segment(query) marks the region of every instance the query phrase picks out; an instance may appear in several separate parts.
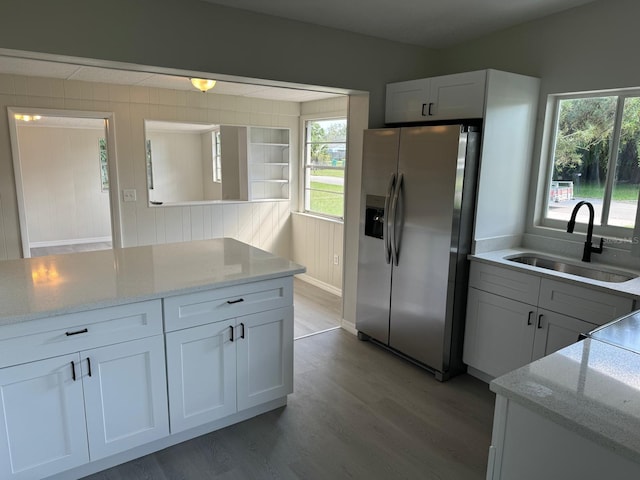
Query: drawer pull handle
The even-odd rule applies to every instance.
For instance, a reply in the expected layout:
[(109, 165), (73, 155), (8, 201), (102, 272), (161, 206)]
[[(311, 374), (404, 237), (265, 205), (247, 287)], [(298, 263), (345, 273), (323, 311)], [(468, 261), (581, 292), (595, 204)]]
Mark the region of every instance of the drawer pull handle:
[(234, 328), (233, 326), (229, 326), (230, 330), (230, 341), (233, 342), (234, 340)]
[(88, 372), (88, 376), (90, 377), (92, 376), (91, 363), (90, 359), (88, 356), (87, 358)]
[(240, 324), (242, 328), (241, 337), (239, 338), (244, 339), (245, 337), (245, 327), (244, 323), (240, 323)]
[(239, 303), (244, 301), (244, 298), (239, 298), (241, 299), (231, 300), (227, 301), (228, 304), (234, 304)]
[(528, 326), (532, 325), (532, 323), (531, 319), (534, 312), (533, 311), (529, 311), (528, 316), (527, 324)]
[(542, 328), (542, 322), (543, 314), (540, 314), (538, 317), (537, 328), (540, 329)]
[(75, 365), (73, 361), (71, 361), (72, 377), (73, 381), (76, 381), (76, 378)]
[(86, 333), (88, 333), (88, 328), (84, 328), (84, 329), (77, 331), (73, 332), (69, 332), (69, 331), (65, 333), (67, 337), (68, 336), (71, 336)]

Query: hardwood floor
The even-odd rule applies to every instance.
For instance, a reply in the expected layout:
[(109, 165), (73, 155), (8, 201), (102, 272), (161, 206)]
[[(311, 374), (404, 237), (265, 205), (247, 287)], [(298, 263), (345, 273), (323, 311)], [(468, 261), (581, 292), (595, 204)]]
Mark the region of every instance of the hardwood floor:
[(294, 338), (298, 339), (304, 336), (311, 335), (333, 328), (339, 327), (342, 314), (342, 301), (341, 297), (330, 293), (302, 280), (294, 278), (294, 310), (295, 314), (294, 325)]
[(149, 479), (166, 480), (239, 479), (303, 479), (308, 480), (367, 479), (474, 480), (484, 479), (491, 432), (494, 398), (487, 385), (467, 375), (458, 376), (444, 383), (437, 382), (433, 375), (370, 343), (361, 341), (346, 331), (339, 329), (295, 341), (295, 372), (294, 391), (285, 407), (86, 478), (94, 480)]

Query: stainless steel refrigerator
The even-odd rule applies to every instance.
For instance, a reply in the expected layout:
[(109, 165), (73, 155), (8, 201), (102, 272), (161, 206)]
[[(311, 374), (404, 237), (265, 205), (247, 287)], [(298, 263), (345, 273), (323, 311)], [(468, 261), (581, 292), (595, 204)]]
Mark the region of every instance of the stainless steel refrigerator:
[(366, 130), (364, 134), (362, 177), (362, 207), (360, 223), (356, 325), (359, 338), (374, 341), (434, 372), (441, 381), (465, 369), (461, 359), (468, 276), (468, 259), (472, 236), (480, 136), (480, 127), (457, 124)]

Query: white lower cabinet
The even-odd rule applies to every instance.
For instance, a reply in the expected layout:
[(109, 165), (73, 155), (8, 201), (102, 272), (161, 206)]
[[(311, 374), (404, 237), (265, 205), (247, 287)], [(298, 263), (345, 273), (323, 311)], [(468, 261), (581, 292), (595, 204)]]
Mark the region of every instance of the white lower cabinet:
[(117, 453), (168, 435), (168, 424), (163, 339), (161, 335), (0, 369), (0, 401), (2, 406), (0, 452), (6, 452), (0, 464), (0, 478), (30, 479), (41, 478)]
[(286, 307), (166, 333), (167, 363), (171, 432), (174, 433), (223, 418), (234, 413), (288, 395), (293, 389), (293, 307)]
[(163, 437), (169, 434), (164, 348), (163, 336), (159, 335), (82, 352), (80, 357), (85, 404), (87, 429), (90, 457), (92, 461), (118, 453)]
[(497, 377), (556, 351), (577, 341), (580, 334), (595, 329), (597, 325), (486, 292), (470, 287), (467, 302), (467, 319), (463, 358), (465, 363), (490, 376)]
[(640, 465), (634, 461), (613, 445), (595, 441), (595, 435), (588, 436), (580, 433), (580, 429), (568, 427), (555, 422), (548, 417), (501, 395), (497, 395), (491, 446), (490, 445), (486, 480), (539, 480), (544, 479), (619, 480), (640, 479)]
[(228, 320), (172, 332), (166, 334), (167, 368), (171, 432), (174, 433), (233, 414), (236, 410), (236, 384), (235, 379), (236, 365), (235, 340), (231, 339), (235, 326), (235, 320)]
[(543, 278), (509, 269), (471, 262), (470, 286), (468, 291), (463, 360), (468, 366), (489, 377), (497, 377), (556, 351), (578, 341), (579, 335), (588, 332), (605, 323), (632, 311), (633, 307), (632, 299), (598, 291), (589, 288)]
[(237, 343), (237, 400), (238, 410), (244, 410), (268, 401), (285, 396), (293, 391), (293, 308), (289, 307), (251, 315), (238, 319), (241, 335)]
[[(127, 452), (149, 452), (201, 434), (203, 429), (186, 430), (202, 425), (210, 431), (286, 404), (286, 396), (293, 391), (293, 277), (282, 277), (133, 303), (47, 317), (3, 326), (0, 334), (0, 479), (35, 480), (59, 475), (65, 478), (76, 478), (131, 458)], [(171, 433), (186, 432), (173, 439)]]
[(559, 350), (578, 341), (579, 335), (595, 329), (598, 325), (547, 310), (542, 309), (538, 309), (535, 323), (536, 327), (531, 361), (536, 360)]
[[(37, 479), (81, 465), (89, 461), (89, 455), (86, 431), (82, 385), (79, 376), (79, 354), (67, 355), (6, 368), (0, 370), (0, 400), (1, 404), (0, 427), (0, 479)], [(76, 381), (72, 378), (75, 367)]]
[(467, 303), (467, 315), (463, 356), (463, 360), (466, 364), (491, 376), (498, 376), (531, 362), (535, 331), (531, 324), (535, 319), (536, 308), (530, 305), (469, 287)]

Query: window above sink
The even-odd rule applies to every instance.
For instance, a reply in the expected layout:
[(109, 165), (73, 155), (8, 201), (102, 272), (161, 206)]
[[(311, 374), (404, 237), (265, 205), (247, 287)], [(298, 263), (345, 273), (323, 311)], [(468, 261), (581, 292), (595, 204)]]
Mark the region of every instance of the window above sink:
[[(577, 202), (584, 200), (593, 204), (595, 210), (594, 233), (598, 235), (617, 238), (634, 244), (640, 185), (640, 88), (572, 94), (551, 95), (547, 114), (546, 131), (549, 140), (547, 153), (543, 153), (543, 164), (541, 170), (539, 195), (544, 197), (537, 200), (541, 206), (540, 225), (565, 230), (573, 208)], [(585, 209), (577, 217), (578, 223), (587, 224), (587, 213)]]

